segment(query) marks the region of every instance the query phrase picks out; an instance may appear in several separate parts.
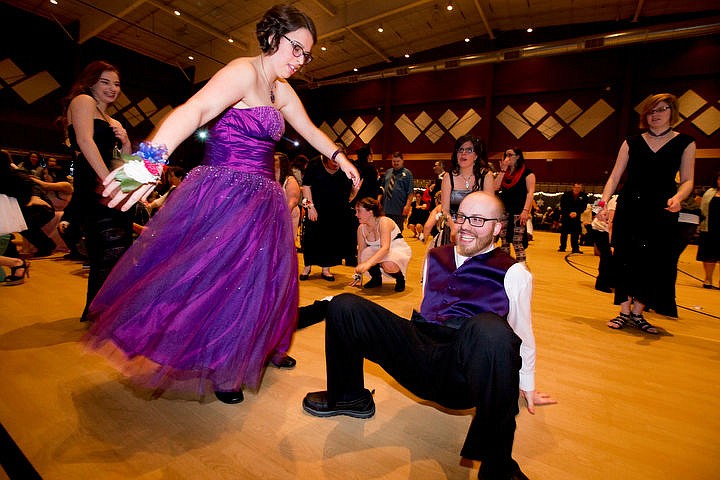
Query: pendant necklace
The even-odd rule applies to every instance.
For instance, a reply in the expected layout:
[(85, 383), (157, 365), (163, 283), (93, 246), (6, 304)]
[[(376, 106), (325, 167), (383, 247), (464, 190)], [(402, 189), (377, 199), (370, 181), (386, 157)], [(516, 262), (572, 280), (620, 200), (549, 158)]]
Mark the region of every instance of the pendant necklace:
[(669, 133), (672, 129), (672, 127), (669, 127), (669, 128), (662, 132), (657, 134), (652, 131), (653, 130), (648, 130), (647, 132), (650, 136), (655, 137), (661, 137)]
[(469, 175), (467, 178), (463, 175), (460, 172), (460, 176), (465, 180), (465, 185), (466, 189), (470, 190), (470, 178), (474, 177), (473, 176), (473, 174)]
[(261, 63), (261, 67), (263, 74), (264, 77), (268, 85), (269, 89), (269, 96), (272, 104), (276, 103), (275, 102), (274, 85), (274, 83), (271, 84), (268, 78), (264, 68), (263, 56), (261, 53), (260, 57)]

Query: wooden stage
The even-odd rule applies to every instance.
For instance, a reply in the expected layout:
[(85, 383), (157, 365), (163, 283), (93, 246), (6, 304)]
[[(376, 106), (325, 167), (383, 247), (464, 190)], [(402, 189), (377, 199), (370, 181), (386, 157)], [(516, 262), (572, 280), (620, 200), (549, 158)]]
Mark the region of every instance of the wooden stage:
[[(290, 353), (299, 361), (294, 371), (267, 370), (260, 392), (248, 392), (240, 405), (167, 399), (147, 400), (136, 394), (104, 358), (84, 351), (78, 341), (87, 328), (78, 321), (85, 293), (85, 273), (79, 265), (56, 256), (32, 261), (31, 276), (25, 285), (0, 288), (0, 422), (43, 479), (340, 479), (476, 479), (478, 463), (462, 462), (459, 454), (470, 420), (470, 412), (448, 412), (412, 396), (375, 365), (366, 361), (366, 387), (376, 390), (377, 414), (369, 421), (343, 417), (322, 420), (303, 413), (300, 403), (306, 392), (324, 389), (324, 323), (297, 332)], [(681, 318), (672, 319), (649, 313), (647, 319), (662, 329), (662, 335), (651, 336), (630, 328), (615, 332), (604, 325), (618, 312), (610, 295), (593, 290), (597, 261), (590, 247), (583, 247), (584, 255), (557, 253), (558, 233), (538, 232), (527, 253), (534, 279), (534, 325), (538, 348), (537, 389), (551, 394), (560, 403), (538, 408), (534, 416), (521, 408), (514, 447), (515, 457), (531, 480), (594, 479), (720, 479), (720, 291), (701, 288), (702, 265), (695, 261), (696, 246), (689, 246), (680, 261), (677, 292)], [(358, 292), (407, 317), (420, 302), (420, 268), (425, 245), (409, 238), (414, 254), (405, 293), (394, 293), (391, 282), (369, 294), (348, 286), (352, 269), (336, 266), (334, 285), (320, 279), (317, 267), (309, 280), (300, 284), (301, 304), (342, 292)]]

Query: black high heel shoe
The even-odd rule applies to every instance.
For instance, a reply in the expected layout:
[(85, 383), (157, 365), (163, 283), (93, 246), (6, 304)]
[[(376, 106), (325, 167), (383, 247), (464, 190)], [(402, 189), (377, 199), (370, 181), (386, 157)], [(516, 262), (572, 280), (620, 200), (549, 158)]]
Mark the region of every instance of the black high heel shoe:
[[(5, 278), (4, 285), (7, 286), (11, 286), (23, 284), (25, 281), (25, 277), (30, 277), (29, 273), (30, 263), (23, 260), (22, 265), (14, 267), (10, 267), (11, 274)], [(22, 275), (16, 275), (16, 272), (21, 269), (23, 269)]]
[(217, 399), (224, 403), (229, 404), (234, 404), (241, 403), (244, 399), (243, 390), (238, 390), (236, 391), (216, 391), (214, 392)]

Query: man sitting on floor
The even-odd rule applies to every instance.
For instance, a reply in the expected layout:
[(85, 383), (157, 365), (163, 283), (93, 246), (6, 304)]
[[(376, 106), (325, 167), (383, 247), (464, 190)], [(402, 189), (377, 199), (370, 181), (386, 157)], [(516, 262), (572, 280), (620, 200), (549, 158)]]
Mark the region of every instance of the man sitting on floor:
[(494, 240), (500, 232), (504, 206), (495, 196), (482, 192), (474, 192), (465, 197), (454, 220), (458, 227), (456, 243), (431, 250), (428, 255), (424, 275), (424, 295), (420, 313), (414, 312), (410, 322), (373, 302), (351, 294), (335, 296), (326, 307), (326, 347), (327, 391), (308, 393), (303, 402), (303, 409), (314, 416), (324, 417), (343, 415), (367, 419), (375, 414), (373, 395), (364, 387), (363, 358), (376, 362), (401, 384), (416, 395), (451, 409), (476, 409), (461, 455), (482, 462), (478, 476), (482, 479), (527, 479), (511, 456), (518, 409), (518, 384), (531, 414), (535, 405), (555, 403), (549, 396), (534, 391), (535, 346), (530, 309), (533, 277), (525, 267), (494, 246)]

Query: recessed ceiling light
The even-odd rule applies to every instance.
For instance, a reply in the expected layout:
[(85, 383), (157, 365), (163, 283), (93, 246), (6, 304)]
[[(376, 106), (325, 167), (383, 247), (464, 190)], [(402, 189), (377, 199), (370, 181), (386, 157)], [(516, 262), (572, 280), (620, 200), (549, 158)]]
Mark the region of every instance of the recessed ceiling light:
[(323, 46), (321, 46), (321, 51), (326, 51), (327, 49), (327, 47)]
[(191, 56), (191, 55), (187, 57), (189, 61), (190, 59), (191, 61), (194, 60), (194, 56)]
[(384, 31), (384, 29), (382, 25), (379, 25), (377, 29), (377, 30), (379, 33), (383, 33)]
[(531, 33), (533, 32), (533, 28), (531, 27), (527, 28), (527, 33)]
[(470, 41), (470, 38), (468, 37), (467, 37), (463, 40), (467, 43), (471, 42)]
[(228, 38), (228, 42), (230, 43), (234, 43), (234, 39), (232, 38)]
[(58, 3), (58, 1), (56, 0), (50, 0), (50, 3), (54, 5), (57, 5)]
[(404, 56), (405, 58), (409, 58), (410, 56), (409, 52), (408, 54), (407, 52)]
[(453, 3), (451, 2), (449, 2), (446, 7), (447, 12), (448, 11), (452, 11), (454, 8)]
[(181, 12), (177, 10), (174, 10), (174, 14), (177, 16), (180, 16), (181, 14)]
[(356, 67), (354, 68), (353, 69), (354, 72), (358, 72), (358, 68)]

